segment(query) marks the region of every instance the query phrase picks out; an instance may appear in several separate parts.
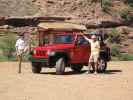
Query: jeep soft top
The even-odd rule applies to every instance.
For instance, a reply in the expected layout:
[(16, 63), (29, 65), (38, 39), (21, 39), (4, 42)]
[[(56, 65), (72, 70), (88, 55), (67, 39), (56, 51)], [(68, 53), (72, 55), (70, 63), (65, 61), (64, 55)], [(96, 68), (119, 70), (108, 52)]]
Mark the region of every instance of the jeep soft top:
[(52, 31), (83, 31), (87, 30), (85, 26), (83, 25), (76, 24), (63, 22), (44, 22), (46, 23), (41, 23), (38, 25), (38, 29), (46, 30), (49, 31), (47, 30)]

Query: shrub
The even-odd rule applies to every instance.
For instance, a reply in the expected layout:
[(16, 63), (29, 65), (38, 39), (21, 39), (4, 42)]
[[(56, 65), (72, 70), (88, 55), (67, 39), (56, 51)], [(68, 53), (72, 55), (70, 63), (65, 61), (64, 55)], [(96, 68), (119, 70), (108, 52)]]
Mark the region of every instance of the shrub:
[(99, 1), (100, 0), (87, 0), (88, 2), (95, 3)]
[(120, 46), (116, 44), (114, 46), (113, 44), (111, 51), (111, 55), (117, 57), (120, 55)]
[(124, 0), (124, 3), (129, 4), (132, 8), (133, 6), (133, 0)]
[(114, 44), (112, 47), (111, 52), (111, 56), (112, 54), (113, 58), (116, 58), (114, 60), (127, 61), (132, 61), (133, 59), (133, 55), (128, 54), (124, 54), (120, 53), (120, 45)]
[(118, 56), (119, 60), (124, 61), (132, 61), (133, 59), (133, 55), (125, 54), (120, 54), (119, 58)]
[(125, 9), (124, 9), (119, 12), (119, 13), (121, 17), (122, 18), (126, 21), (130, 21), (133, 20), (133, 16), (131, 15), (131, 11), (132, 11), (130, 7)]
[(122, 30), (122, 34), (129, 34), (131, 30), (128, 28), (123, 28)]
[(120, 34), (116, 29), (112, 29), (108, 36), (108, 41), (112, 43), (119, 43), (120, 41)]
[(108, 12), (109, 11), (111, 6), (112, 6), (112, 4), (110, 0), (101, 0), (101, 3), (102, 9), (104, 12)]
[(5, 36), (1, 39), (0, 48), (2, 51), (4, 56), (8, 57), (8, 61), (13, 55), (14, 50), (15, 52), (15, 44), (16, 40), (15, 35), (9, 32), (10, 33), (5, 34), (7, 35)]

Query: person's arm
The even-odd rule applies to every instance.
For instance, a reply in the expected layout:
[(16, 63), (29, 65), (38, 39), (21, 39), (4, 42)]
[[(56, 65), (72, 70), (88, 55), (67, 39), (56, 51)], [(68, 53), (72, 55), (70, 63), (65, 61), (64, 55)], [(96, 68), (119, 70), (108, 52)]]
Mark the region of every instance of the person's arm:
[(18, 50), (18, 40), (17, 39), (15, 46), (17, 52)]
[(28, 44), (25, 40), (24, 42), (24, 53), (26, 53), (27, 52), (29, 47), (28, 48)]
[(90, 39), (86, 36), (82, 34), (82, 35), (86, 41), (91, 42), (91, 39)]

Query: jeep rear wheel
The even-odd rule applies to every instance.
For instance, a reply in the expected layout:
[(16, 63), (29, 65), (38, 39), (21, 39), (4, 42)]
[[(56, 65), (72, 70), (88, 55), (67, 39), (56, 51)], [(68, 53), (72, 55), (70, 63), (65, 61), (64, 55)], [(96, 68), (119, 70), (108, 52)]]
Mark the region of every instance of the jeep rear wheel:
[(101, 72), (105, 72), (107, 68), (107, 62), (105, 60), (101, 59), (100, 59), (98, 68), (98, 72), (103, 73)]
[(35, 73), (40, 73), (41, 71), (41, 66), (42, 68), (41, 63), (37, 62), (32, 62), (32, 72)]
[(83, 67), (82, 65), (72, 65), (71, 69), (75, 72), (81, 72), (81, 71)]
[(63, 74), (65, 70), (65, 62), (64, 58), (59, 58), (56, 62), (56, 67), (55, 65), (56, 69), (56, 74), (59, 75)]

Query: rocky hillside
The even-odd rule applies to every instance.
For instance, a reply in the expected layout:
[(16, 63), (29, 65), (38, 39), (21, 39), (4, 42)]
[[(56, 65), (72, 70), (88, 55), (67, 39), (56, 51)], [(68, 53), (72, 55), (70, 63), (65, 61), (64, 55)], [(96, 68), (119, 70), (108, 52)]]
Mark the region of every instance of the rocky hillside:
[[(0, 17), (7, 16), (16, 16), (20, 17), (27, 16), (65, 16), (74, 18), (71, 21), (71, 22), (76, 23), (83, 24), (87, 26), (89, 28), (93, 28), (98, 29), (102, 27), (104, 30), (108, 30), (111, 31), (107, 33), (111, 33), (113, 31), (115, 34), (120, 33), (120, 43), (122, 52), (124, 52), (133, 53), (133, 45), (132, 47), (133, 39), (133, 0), (0, 0)], [(92, 25), (96, 25), (97, 27), (92, 26)], [(101, 23), (103, 22), (107, 22), (105, 23)], [(109, 25), (110, 27), (106, 27)], [(114, 31), (115, 28), (115, 32)]]
[(76, 19), (76, 18), (79, 19), (74, 22), (81, 21), (77, 23), (79, 23), (86, 24), (92, 22), (97, 22), (105, 20), (108, 21), (115, 21), (119, 22), (123, 20), (129, 21), (133, 19), (133, 1), (131, 0), (0, 0), (0, 17), (3, 16), (19, 16), (17, 17), (24, 16), (67, 16), (72, 17)]
[[(132, 4), (133, 2), (132, 0), (102, 0), (103, 1), (101, 4), (100, 0), (0, 0), (0, 16), (67, 16), (87, 18), (88, 20), (96, 18), (103, 19), (106, 17), (107, 21), (108, 20), (112, 18), (117, 18), (119, 19), (121, 11), (125, 11), (126, 10), (130, 11), (133, 10), (130, 6), (129, 8), (129, 3)], [(125, 2), (128, 1), (130, 2)], [(102, 5), (102, 9), (101, 7)]]
[(35, 15), (38, 11), (39, 13), (39, 7), (33, 4), (33, 1), (32, 3), (33, 0), (0, 0), (0, 16), (28, 16)]

